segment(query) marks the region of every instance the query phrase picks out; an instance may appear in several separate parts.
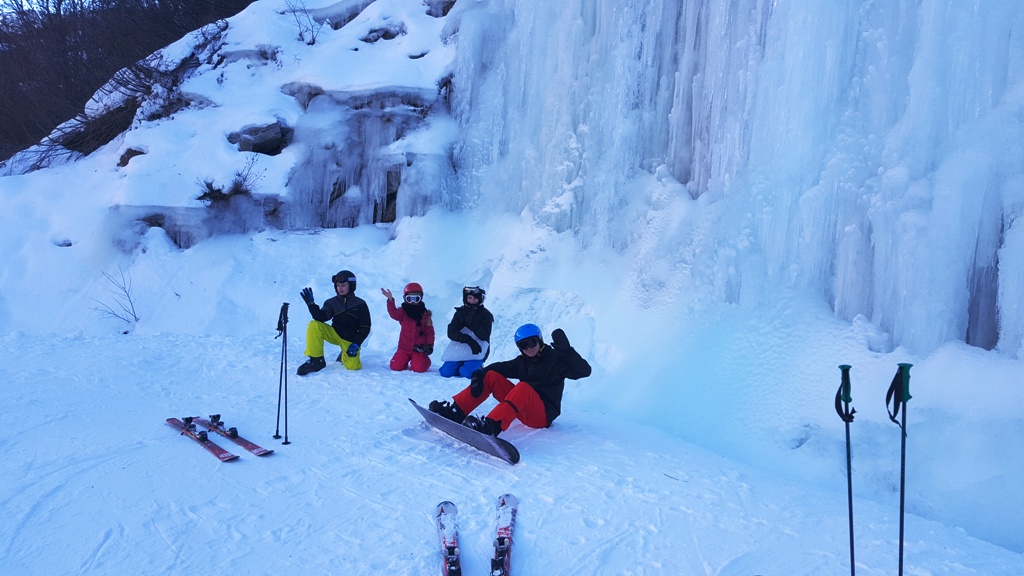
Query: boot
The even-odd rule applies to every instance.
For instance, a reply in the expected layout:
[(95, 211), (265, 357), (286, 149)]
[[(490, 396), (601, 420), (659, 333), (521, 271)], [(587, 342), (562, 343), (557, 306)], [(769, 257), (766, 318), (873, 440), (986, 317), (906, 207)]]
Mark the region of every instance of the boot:
[(326, 367), (326, 363), (324, 357), (310, 357), (306, 362), (298, 367), (297, 373), (300, 377), (310, 373), (320, 371)]
[(435, 400), (430, 402), (428, 409), (432, 412), (436, 413), (458, 424), (462, 424), (466, 417), (466, 415), (456, 403), (452, 402)]
[(470, 415), (465, 418), (463, 425), (477, 431), (490, 436), (497, 437), (501, 430), (500, 422), (486, 417), (481, 418), (474, 415)]

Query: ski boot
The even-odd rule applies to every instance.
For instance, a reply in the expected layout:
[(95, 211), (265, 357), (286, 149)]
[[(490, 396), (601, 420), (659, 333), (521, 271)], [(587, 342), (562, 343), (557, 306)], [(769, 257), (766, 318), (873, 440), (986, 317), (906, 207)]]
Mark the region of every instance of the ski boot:
[(298, 367), (297, 373), (300, 377), (310, 373), (320, 371), (326, 367), (326, 363), (323, 357), (310, 357), (306, 362)]
[(435, 400), (429, 403), (428, 408), (430, 411), (440, 415), (458, 424), (462, 424), (466, 417), (466, 415), (456, 403), (452, 402)]
[(494, 420), (487, 417), (482, 418), (474, 415), (470, 415), (465, 418), (463, 425), (477, 431), (490, 436), (497, 437), (501, 430), (500, 422)]

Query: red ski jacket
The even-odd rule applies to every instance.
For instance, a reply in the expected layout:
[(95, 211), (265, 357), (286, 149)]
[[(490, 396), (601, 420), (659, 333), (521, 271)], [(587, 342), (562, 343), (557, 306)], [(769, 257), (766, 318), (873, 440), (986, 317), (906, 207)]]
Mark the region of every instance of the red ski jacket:
[[(415, 345), (428, 345), (433, 346), (435, 336), (431, 312), (423, 307), (423, 304), (415, 305), (403, 304), (401, 308), (396, 306), (394, 300), (387, 300), (388, 313), (390, 317), (400, 322), (401, 327), (398, 345), (398, 349), (408, 352), (412, 352)], [(421, 307), (422, 314), (419, 320), (414, 319), (417, 307)]]

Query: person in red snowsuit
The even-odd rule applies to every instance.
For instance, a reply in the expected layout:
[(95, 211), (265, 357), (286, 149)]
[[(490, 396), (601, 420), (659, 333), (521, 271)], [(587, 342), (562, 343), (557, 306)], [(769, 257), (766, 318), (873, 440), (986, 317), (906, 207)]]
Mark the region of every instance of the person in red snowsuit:
[[(470, 386), (455, 395), (452, 402), (432, 401), (429, 406), (430, 410), (473, 429), (494, 436), (507, 429), (515, 419), (532, 428), (547, 428), (560, 415), (562, 398), (566, 378), (576, 380), (590, 376), (592, 370), (590, 365), (570, 344), (563, 330), (557, 328), (552, 334), (552, 346), (543, 342), (540, 329), (535, 324), (525, 324), (516, 331), (515, 338), (521, 354), (514, 359), (490, 364), (473, 373)], [(478, 407), (490, 396), (494, 396), (499, 403), (483, 418), (469, 414)], [(518, 383), (513, 384), (510, 379), (517, 379)]]
[(396, 372), (411, 368), (415, 372), (425, 372), (431, 367), (430, 353), (432, 355), (435, 336), (431, 312), (426, 309), (423, 299), (423, 288), (417, 283), (409, 283), (404, 290), (402, 307), (396, 306), (394, 298), (390, 290), (382, 288), (381, 292), (387, 299), (387, 307), (390, 317), (399, 322), (401, 326), (398, 347), (390, 362), (390, 368)]

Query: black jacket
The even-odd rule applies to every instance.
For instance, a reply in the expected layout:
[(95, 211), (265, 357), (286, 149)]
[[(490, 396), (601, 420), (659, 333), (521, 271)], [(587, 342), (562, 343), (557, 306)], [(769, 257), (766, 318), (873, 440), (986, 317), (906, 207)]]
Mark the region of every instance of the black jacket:
[(344, 297), (335, 296), (325, 301), (320, 309), (314, 304), (307, 304), (313, 319), (325, 323), (330, 321), (337, 334), (344, 340), (361, 345), (370, 333), (371, 319), (367, 304), (357, 296), (350, 294)]
[[(471, 337), (461, 332), (462, 328), (468, 328), (476, 335), (479, 340), (489, 343), (494, 319), (492, 313), (482, 305), (474, 306), (465, 305), (455, 308), (455, 313), (447, 328), (447, 337), (454, 342), (469, 343)], [(489, 354), (490, 348), (484, 356), (485, 360)]]
[(484, 372), (492, 370), (509, 379), (515, 379), (527, 383), (538, 393), (544, 404), (549, 426), (560, 414), (562, 397), (566, 378), (575, 380), (590, 376), (592, 370), (590, 364), (573, 348), (563, 349), (555, 349), (546, 344), (542, 344), (541, 350), (532, 358), (522, 354), (511, 360), (493, 363), (483, 368)]

